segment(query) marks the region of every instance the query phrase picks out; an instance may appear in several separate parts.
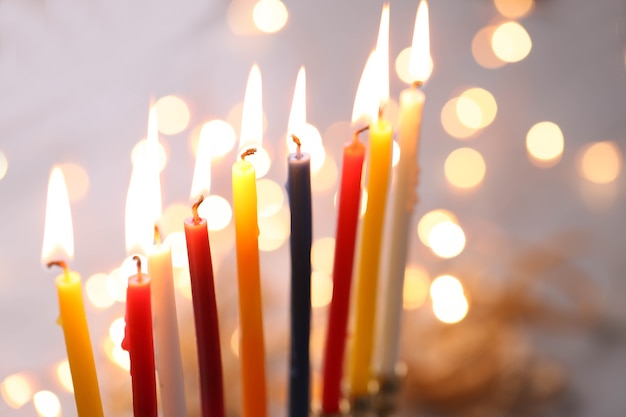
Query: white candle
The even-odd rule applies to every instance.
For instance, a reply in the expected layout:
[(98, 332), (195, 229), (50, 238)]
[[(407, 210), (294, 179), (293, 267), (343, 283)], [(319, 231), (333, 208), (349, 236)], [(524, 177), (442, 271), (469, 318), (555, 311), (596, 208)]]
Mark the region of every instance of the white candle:
[[(418, 148), (423, 107), (425, 99), (425, 94), (414, 86), (402, 91), (400, 97), (401, 110), (399, 140), (401, 152), (396, 174), (396, 184), (393, 209), (387, 288), (385, 302), (381, 340), (382, 340), (381, 356), (381, 377), (394, 377), (399, 348), (400, 331), (403, 306), (403, 291), (411, 217), (418, 200), (417, 189), (419, 169), (417, 162)], [(430, 54), (428, 30), (428, 4), (423, 0), (420, 4), (417, 12), (411, 60), (411, 72), (420, 83), (426, 80), (430, 72)]]

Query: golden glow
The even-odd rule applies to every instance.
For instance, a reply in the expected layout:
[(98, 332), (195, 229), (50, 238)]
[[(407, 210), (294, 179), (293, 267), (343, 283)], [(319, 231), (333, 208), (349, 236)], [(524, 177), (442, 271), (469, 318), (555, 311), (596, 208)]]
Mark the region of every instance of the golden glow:
[(496, 56), (503, 61), (510, 63), (521, 61), (529, 54), (532, 48), (532, 41), (527, 31), (519, 23), (511, 21), (502, 24), (495, 29), (491, 40), (492, 48)]
[(607, 184), (616, 180), (621, 173), (623, 161), (622, 155), (619, 146), (614, 142), (608, 141), (594, 143), (584, 148), (579, 152), (578, 161), (578, 169), (583, 178), (593, 183), (600, 184)]
[(165, 149), (162, 144), (158, 143), (154, 145), (149, 145), (147, 139), (143, 139), (136, 143), (131, 152), (131, 161), (134, 168), (140, 165), (144, 162), (144, 156), (148, 151), (148, 146), (156, 146), (156, 151), (157, 165), (159, 172), (162, 172), (166, 165), (167, 161), (167, 153)]
[(311, 261), (313, 269), (328, 275), (332, 275), (335, 246), (335, 239), (331, 237), (326, 237), (314, 240), (311, 249)]
[(476, 150), (469, 148), (460, 148), (450, 153), (444, 164), (445, 176), (449, 183), (458, 188), (472, 188), (480, 184), (484, 178), (486, 170), (486, 166), (482, 155)]
[(251, 68), (249, 75), (246, 88), (242, 113), (241, 129), (240, 136), (239, 151), (253, 147), (262, 148), (263, 130), (262, 89), (262, 82), (260, 69), (256, 63)]
[(327, 154), (326, 158), (324, 158), (324, 164), (318, 171), (312, 172), (312, 180), (311, 185), (313, 193), (319, 193), (327, 191), (334, 187), (337, 181), (338, 172), (336, 163), (330, 154)]
[(33, 403), (38, 415), (41, 417), (59, 417), (61, 414), (61, 404), (57, 395), (50, 391), (42, 390), (34, 394), (33, 399)]
[(174, 279), (175, 287), (184, 297), (188, 299), (192, 299), (192, 295), (189, 269), (186, 267), (182, 268), (174, 268)]
[(528, 132), (526, 138), (526, 146), (528, 153), (532, 158), (533, 162), (540, 166), (550, 166), (557, 162), (562, 156), (564, 148), (564, 138), (561, 129), (554, 122), (545, 121), (535, 124)]
[(256, 26), (260, 31), (267, 33), (274, 33), (280, 31), (285, 25), (288, 19), (288, 12), (286, 7), (282, 1), (278, 0), (259, 0), (253, 8), (253, 19)]
[(284, 244), (290, 233), (290, 220), (288, 208), (284, 207), (274, 216), (263, 218), (259, 218), (259, 249), (268, 252), (276, 250)]
[(62, 387), (68, 392), (73, 393), (74, 391), (73, 382), (68, 360), (62, 360), (56, 367), (56, 374), (59, 381)]
[(362, 188), (361, 191), (361, 195), (359, 213), (359, 217), (362, 218), (365, 214), (367, 207), (368, 198), (368, 194), (367, 190)]
[(376, 47), (376, 53), (379, 67), (377, 77), (379, 106), (383, 107), (389, 99), (389, 23), (390, 15), (389, 4), (386, 2), (383, 6)]
[(392, 145), (392, 166), (395, 167), (398, 163), (400, 158), (401, 150), (399, 145), (396, 140), (393, 140)]
[(43, 263), (59, 260), (69, 260), (73, 259), (74, 253), (74, 247), (73, 230), (69, 198), (67, 189), (63, 174), (60, 167), (54, 167), (50, 175), (48, 189), (45, 218), (45, 225), (41, 258)]
[(363, 71), (357, 90), (354, 103), (352, 115), (352, 124), (359, 127), (370, 124), (378, 118), (380, 100), (376, 90), (373, 86), (376, 85), (378, 78), (378, 64), (376, 58), (375, 52), (372, 52), (368, 58)]
[(106, 285), (107, 283), (107, 290), (110, 296), (119, 302), (125, 302), (126, 298), (127, 280), (130, 275), (124, 277), (121, 272), (120, 268), (116, 268), (108, 275)]
[(287, 135), (286, 140), (288, 152), (292, 153), (296, 152), (297, 146), (294, 142), (291, 135), (294, 134), (301, 138), (304, 133), (304, 129), (306, 124), (306, 74), (304, 66), (302, 66), (297, 75), (296, 83), (287, 128)]
[(417, 266), (410, 266), (405, 269), (405, 274), (403, 288), (403, 308), (408, 310), (420, 307), (425, 301), (429, 292), (430, 280), (428, 272), (424, 268)]
[(469, 307), (468, 301), (465, 296), (463, 286), (457, 278), (449, 275), (444, 275), (436, 278), (431, 284), (430, 293), (433, 304), (433, 311), (436, 317), (442, 322), (451, 324), (459, 322), (464, 319), (467, 314)]
[(190, 112), (186, 103), (180, 98), (173, 95), (161, 97), (155, 104), (155, 108), (159, 122), (158, 126), (158, 130), (165, 135), (172, 135), (177, 134), (183, 131), (188, 127), (190, 119)]
[(172, 251), (172, 263), (173, 267), (180, 268), (188, 267), (187, 248), (185, 234), (182, 232), (176, 232), (169, 235), (165, 238), (164, 242), (170, 246)]
[(333, 290), (333, 285), (332, 278), (328, 275), (322, 272), (314, 271), (311, 276), (311, 304), (312, 308), (319, 308), (327, 306), (331, 301)]
[(419, 238), (425, 246), (430, 247), (429, 240), (429, 236), (433, 227), (442, 222), (449, 222), (458, 223), (456, 216), (450, 211), (442, 209), (436, 209), (427, 213), (419, 220), (417, 230)]
[(409, 70), (413, 81), (417, 81), (426, 82), (432, 73), (433, 66), (430, 51), (429, 16), (429, 8), (426, 0), (422, 0), (419, 5), (417, 11), (412, 46), (412, 51), (410, 58)]
[(326, 152), (322, 142), (322, 138), (320, 133), (316, 127), (307, 123), (304, 127), (302, 136), (300, 138), (302, 142), (302, 152), (310, 153), (311, 159), (311, 173), (318, 173), (324, 164), (326, 159)]
[[(410, 63), (413, 47), (407, 47), (400, 52), (396, 58), (395, 62), (395, 66), (396, 72), (399, 78), (404, 82), (408, 84), (412, 83), (416, 80), (412, 74), (410, 70)], [(425, 80), (429, 79), (432, 73), (433, 69), (433, 64), (432, 57), (429, 57), (427, 70), (425, 71), (423, 76)]]
[(209, 230), (214, 231), (222, 230), (230, 224), (232, 217), (232, 209), (229, 202), (223, 197), (216, 195), (207, 196), (204, 201), (200, 206), (198, 211), (200, 216), (207, 219), (207, 225)]
[(504, 17), (512, 19), (517, 19), (522, 18), (526, 16), (532, 11), (534, 4), (534, 0), (494, 0), (494, 4), (499, 13), (503, 15)]
[(453, 98), (446, 103), (442, 109), (441, 114), (441, 121), (445, 131), (452, 136), (459, 139), (470, 139), (477, 131), (477, 129), (467, 127), (459, 120), (458, 113), (458, 106), (459, 98)]
[(257, 208), (259, 217), (270, 217), (278, 213), (284, 205), (285, 198), (283, 189), (279, 184), (272, 180), (268, 179), (262, 179), (257, 182)]
[(462, 228), (457, 224), (449, 221), (436, 224), (431, 231), (428, 238), (429, 246), (436, 255), (442, 258), (453, 258), (460, 254), (464, 249), (466, 242), (466, 238)]
[(118, 366), (122, 369), (126, 371), (130, 371), (130, 359), (128, 351), (123, 349), (120, 344), (116, 344), (112, 346), (109, 354), (109, 358)]
[(472, 53), (475, 60), (478, 64), (484, 68), (491, 69), (497, 69), (507, 64), (496, 56), (491, 45), (493, 34), (497, 26), (493, 25), (489, 25), (479, 30), (474, 37), (472, 41)]
[(166, 207), (163, 213), (161, 224), (161, 234), (165, 236), (175, 232), (184, 232), (184, 220), (192, 215), (189, 204), (175, 203)]
[(190, 195), (190, 200), (196, 202), (201, 195), (205, 196), (209, 195), (211, 187), (211, 151), (209, 142), (210, 138), (206, 135), (201, 134), (200, 137), (197, 150)]
[(236, 328), (231, 335), (230, 340), (230, 346), (231, 350), (235, 357), (239, 357), (239, 333), (238, 328)]
[(203, 125), (195, 145), (192, 142), (192, 148), (195, 154), (197, 154), (197, 149), (200, 139), (203, 138), (208, 142), (210, 151), (209, 151), (211, 159), (214, 160), (221, 158), (233, 150), (236, 142), (236, 133), (233, 127), (226, 121), (216, 119), (208, 122)]
[(18, 409), (31, 400), (33, 393), (33, 387), (30, 379), (25, 374), (18, 373), (7, 376), (0, 385), (0, 393), (3, 399), (11, 408)]
[(459, 113), (459, 118), (464, 125), (471, 128), (484, 128), (490, 125), (496, 117), (497, 111), (497, 104), (493, 95), (488, 91), (481, 88), (475, 87), (466, 90), (460, 95), (457, 104), (457, 111), (462, 107), (466, 105), (465, 102), (473, 102), (478, 109), (480, 116), (475, 119), (477, 120), (469, 121), (465, 120)]
[(234, 0), (229, 3), (227, 17), (228, 25), (232, 32), (238, 35), (247, 35), (259, 33), (259, 29), (255, 25), (253, 17), (253, 8), (256, 3), (254, 0)]
[(125, 327), (126, 325), (124, 317), (119, 317), (113, 321), (109, 327), (108, 333), (111, 340), (115, 345), (121, 345), (125, 335)]
[(482, 112), (480, 106), (473, 99), (466, 97), (460, 96), (456, 101), (456, 110), (457, 116), (460, 122), (465, 126), (471, 129), (478, 129), (482, 124)]
[(88, 278), (85, 283), (85, 291), (90, 302), (97, 308), (107, 308), (113, 305), (116, 300), (108, 290), (108, 275), (103, 273), (97, 273)]
[(89, 188), (89, 177), (85, 169), (80, 165), (73, 163), (65, 163), (59, 165), (67, 182), (68, 195), (71, 202), (76, 202), (81, 200), (86, 194)]
[(155, 188), (150, 186), (150, 170), (143, 165), (140, 165), (133, 168), (126, 201), (125, 212), (125, 241), (127, 253), (146, 253), (146, 250), (153, 244), (155, 219), (153, 218), (155, 210), (150, 210), (150, 189)]
[(1, 151), (0, 152), (0, 180), (2, 180), (5, 176), (8, 170), (8, 160), (5, 154)]

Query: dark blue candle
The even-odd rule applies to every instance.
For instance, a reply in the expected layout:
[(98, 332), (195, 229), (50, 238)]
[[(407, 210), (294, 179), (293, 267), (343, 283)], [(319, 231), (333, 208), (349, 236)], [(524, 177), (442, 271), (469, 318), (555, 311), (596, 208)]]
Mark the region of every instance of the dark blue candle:
[(294, 135), (294, 140), (298, 145), (297, 152), (288, 156), (288, 177), (287, 186), (291, 215), (291, 235), (290, 239), (291, 261), (291, 317), (290, 321), (291, 329), (291, 340), (289, 374), (289, 398), (288, 403), (289, 417), (300, 417), (309, 415), (310, 394), (310, 363), (309, 352), (311, 301), (311, 267), (312, 221), (311, 187), (310, 182), (310, 155), (301, 153), (299, 140)]

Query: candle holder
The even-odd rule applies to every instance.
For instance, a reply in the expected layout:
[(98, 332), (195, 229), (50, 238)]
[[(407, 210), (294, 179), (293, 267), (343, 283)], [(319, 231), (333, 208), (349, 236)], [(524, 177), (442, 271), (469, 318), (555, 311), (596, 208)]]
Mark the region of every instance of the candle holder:
[(397, 363), (393, 375), (384, 374), (380, 376), (378, 380), (379, 384), (379, 389), (375, 396), (372, 399), (372, 407), (375, 411), (377, 416), (381, 417), (393, 415), (399, 408), (399, 398), (407, 373), (407, 366), (403, 363)]

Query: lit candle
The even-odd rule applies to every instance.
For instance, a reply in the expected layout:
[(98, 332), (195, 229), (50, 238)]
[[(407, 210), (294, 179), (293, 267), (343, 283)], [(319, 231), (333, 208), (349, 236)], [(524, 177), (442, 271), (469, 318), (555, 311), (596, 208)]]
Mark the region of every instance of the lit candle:
[[(151, 279), (151, 301), (154, 320), (154, 340), (156, 351), (156, 366), (162, 407), (164, 417), (175, 417), (187, 415), (185, 397), (184, 382), (173, 280), (171, 249), (169, 245), (161, 243), (161, 238), (158, 228), (154, 226), (156, 245), (151, 245), (148, 251), (148, 269)], [(153, 223), (158, 222), (161, 212), (161, 192), (160, 181), (156, 151), (158, 147), (158, 128), (155, 108), (153, 106), (150, 111), (147, 140), (147, 149), (149, 153), (145, 161), (147, 172), (151, 176), (150, 181), (151, 186), (145, 188), (152, 193), (148, 200), (154, 213)]]
[[(392, 128), (389, 122), (380, 117), (369, 126), (370, 140), (368, 153), (367, 206), (363, 221), (358, 272), (355, 325), (350, 360), (350, 390), (353, 398), (368, 396), (368, 385), (371, 378), (371, 363), (373, 348), (373, 339), (375, 323), (379, 264), (386, 202), (391, 167), (392, 147)], [(383, 8), (378, 42), (375, 54), (379, 69), (388, 68), (388, 49), (389, 7), (387, 3)], [(382, 78), (379, 71), (379, 95), (382, 109), (388, 97), (390, 80)], [(382, 38), (388, 42), (381, 42)]]
[[(239, 300), (240, 340), (239, 355), (241, 362), (243, 417), (265, 417), (267, 412), (264, 335), (263, 330), (259, 253), (258, 246), (258, 233), (256, 175), (255, 168), (245, 157), (255, 154), (256, 148), (249, 148), (242, 152), (241, 159), (235, 162), (232, 168), (232, 182), (235, 228)], [(252, 76), (258, 73), (258, 68), (254, 66), (249, 77), (244, 104), (244, 114), (258, 120), (262, 111), (260, 106), (261, 96), (260, 75)], [(257, 137), (256, 143), (260, 143), (262, 132), (262, 125), (256, 125), (258, 129), (251, 132)], [(249, 144), (249, 138), (242, 134), (242, 145)], [(242, 132), (249, 120), (245, 116), (242, 120)], [(251, 113), (249, 108), (255, 104), (258, 111)], [(259, 96), (251, 96), (249, 91), (257, 91)]]
[(207, 138), (201, 136), (198, 149), (192, 184), (191, 197), (197, 200), (192, 209), (193, 216), (185, 220), (184, 224), (188, 253), (197, 347), (199, 373), (200, 377), (201, 416), (206, 417), (212, 416), (221, 417), (225, 416), (225, 411), (218, 313), (214, 285), (214, 276), (208, 231), (207, 220), (199, 216), (198, 211), (200, 205), (204, 199), (203, 193), (209, 193), (211, 177), (210, 153)]
[(63, 330), (72, 380), (77, 411), (79, 417), (103, 417), (103, 412), (94, 359), (82, 294), (81, 278), (79, 274), (69, 270), (65, 261), (73, 257), (74, 250), (73, 233), (69, 199), (65, 182), (61, 169), (56, 166), (51, 172), (48, 189), (42, 255), (42, 259), (48, 266), (57, 265), (63, 267), (63, 273), (58, 276), (55, 281), (59, 303), (60, 313), (58, 322)]
[[(365, 153), (365, 145), (358, 140), (358, 134), (365, 129), (355, 132), (354, 139), (345, 144), (343, 151), (342, 173), (338, 201), (338, 212), (333, 274), (333, 293), (330, 306), (324, 354), (322, 392), (322, 411), (327, 414), (336, 414), (340, 412), (341, 388), (341, 381), (343, 373), (350, 296), (361, 193), (361, 181), (362, 169)], [(355, 99), (352, 118), (353, 125), (361, 124), (363, 116), (367, 117), (367, 124), (376, 117), (378, 110), (378, 97), (374, 93), (371, 79), (376, 62), (373, 53), (368, 60), (363, 72)]]
[(141, 271), (141, 260), (136, 254), (133, 258), (137, 264), (137, 274), (129, 277), (126, 300), (126, 310), (125, 319), (126, 323), (125, 334), (121, 347), (129, 352), (130, 360), (130, 370), (132, 386), (133, 412), (135, 417), (158, 417), (157, 401), (152, 322), (150, 284), (150, 277)]
[(288, 156), (288, 177), (287, 186), (291, 217), (291, 233), (290, 238), (291, 260), (291, 313), (290, 317), (291, 329), (291, 339), (289, 385), (289, 401), (288, 408), (290, 417), (308, 416), (310, 406), (310, 361), (309, 352), (311, 301), (311, 265), (312, 221), (311, 185), (310, 176), (310, 155), (302, 153), (300, 140), (294, 134), (293, 138), (297, 146), (296, 152)]
[(428, 79), (430, 71), (430, 57), (428, 15), (428, 6), (426, 0), (422, 0), (418, 8), (413, 39), (411, 59), (411, 72), (416, 81), (412, 87), (401, 92), (400, 99), (401, 111), (399, 141), (401, 152), (397, 169), (395, 195), (393, 203), (392, 229), (390, 247), (390, 254), (387, 277), (388, 281), (385, 299), (385, 306), (381, 338), (382, 342), (381, 375), (382, 379), (393, 379), (395, 375), (395, 368), (397, 361), (403, 300), (403, 290), (408, 244), (408, 238), (412, 214), (418, 201), (418, 196), (416, 191), (419, 169), (417, 163), (419, 136), (422, 119), (422, 112), (425, 99), (424, 93), (416, 88)]

